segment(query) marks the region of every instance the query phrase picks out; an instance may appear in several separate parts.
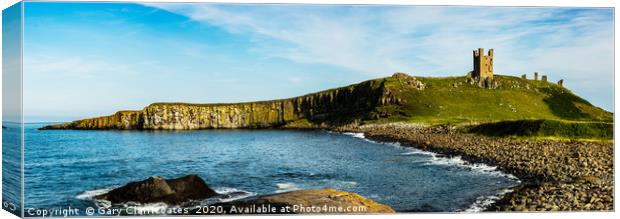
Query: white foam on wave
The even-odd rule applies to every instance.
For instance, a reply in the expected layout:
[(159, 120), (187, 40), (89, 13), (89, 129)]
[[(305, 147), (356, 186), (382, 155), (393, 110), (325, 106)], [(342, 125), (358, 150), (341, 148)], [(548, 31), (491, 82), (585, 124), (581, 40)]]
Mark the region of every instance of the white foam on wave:
[(437, 153), (426, 151), (425, 151), (413, 148), (408, 148), (408, 151), (400, 154), (403, 155), (422, 155), (435, 156), (436, 154)]
[[(520, 184), (522, 182), (515, 176), (498, 170), (496, 166), (492, 166), (481, 163), (472, 163), (464, 160), (459, 156), (454, 156), (450, 157), (446, 156), (442, 156), (437, 153), (421, 150), (416, 148), (404, 147), (401, 146), (400, 142), (378, 142), (371, 140), (365, 138), (363, 133), (342, 133), (345, 134), (360, 138), (363, 138), (370, 142), (388, 145), (406, 149), (408, 151), (400, 154), (403, 155), (422, 155), (429, 156), (429, 160), (425, 161), (427, 165), (436, 165), (455, 166), (468, 169), (479, 173), (509, 178)], [(510, 189), (505, 189), (500, 191), (496, 195), (478, 197), (476, 201), (469, 208), (464, 211), (468, 212), (479, 212), (481, 211), (498, 200), (506, 194), (513, 191)]]
[[(182, 206), (188, 205), (194, 206), (194, 204), (198, 203), (202, 206), (207, 206), (216, 203), (224, 202), (228, 202), (245, 198), (257, 195), (257, 193), (247, 191), (235, 188), (227, 187), (217, 187), (212, 189), (220, 195), (206, 199), (202, 200), (197, 200), (188, 202), (181, 205)], [(175, 207), (179, 206), (171, 206), (164, 203), (156, 203), (142, 204), (130, 202), (122, 205), (126, 208), (131, 206), (135, 210), (139, 212), (145, 212), (141, 214), (165, 213), (168, 208)]]
[(244, 191), (239, 189), (228, 187), (217, 187), (212, 189), (214, 190), (214, 191), (220, 194), (229, 194)]
[(227, 202), (245, 198), (257, 195), (257, 193), (243, 190), (235, 188), (225, 187), (218, 187), (213, 190), (222, 195), (215, 197), (217, 203), (218, 202)]
[[(464, 160), (460, 156), (448, 157), (439, 156), (437, 153), (424, 151), (417, 149), (412, 149), (411, 154), (420, 154), (432, 156), (427, 163), (429, 165), (433, 165), (456, 166), (460, 168), (464, 168), (481, 174), (490, 175), (508, 178), (514, 180), (518, 183), (522, 183), (519, 179), (513, 175), (499, 171), (496, 166), (492, 166), (481, 163), (471, 163)], [(484, 196), (479, 196), (476, 200), (469, 208), (464, 210), (466, 212), (480, 212), (484, 210), (489, 206), (494, 203), (501, 198), (506, 194), (513, 191), (510, 189), (503, 189), (494, 195)]]
[(364, 133), (348, 132), (343, 132), (342, 134), (351, 136), (357, 138), (359, 138), (372, 143), (379, 144), (388, 145), (396, 147), (401, 147), (401, 146), (400, 142), (380, 142), (368, 139), (369, 138), (366, 138)]
[(344, 132), (341, 134), (347, 135), (358, 138), (366, 139), (364, 133), (348, 132)]
[(165, 214), (167, 208), (173, 207), (163, 202), (153, 203), (149, 203), (145, 204), (129, 202), (130, 203), (127, 203), (123, 204), (123, 208), (127, 208), (131, 207), (132, 209), (133, 214), (142, 215), (156, 215)]
[(464, 160), (459, 156), (448, 157), (438, 156), (438, 154), (433, 154), (431, 159), (430, 159), (428, 164), (431, 165), (455, 166), (466, 169), (483, 174), (496, 176), (508, 178), (517, 181), (517, 183), (520, 183), (519, 179), (513, 175), (498, 170), (496, 166), (491, 166), (486, 164), (480, 163), (472, 163)]
[(358, 183), (354, 181), (342, 181), (341, 184), (348, 186), (357, 186)]
[(298, 190), (302, 190), (301, 189), (298, 185), (293, 183), (288, 183), (289, 182), (285, 183), (276, 183), (276, 186), (279, 188), (274, 192), (276, 193), (280, 193), (292, 191)]
[(86, 191), (77, 195), (75, 198), (77, 199), (91, 201), (98, 207), (106, 208), (110, 208), (112, 205), (110, 201), (106, 200), (95, 199), (96, 196), (101, 195), (107, 193), (113, 189), (113, 187), (109, 187), (111, 188), (106, 188), (91, 190)]
[(84, 200), (94, 200), (94, 197), (100, 195), (104, 194), (112, 190), (114, 188), (101, 188), (103, 189), (98, 189), (86, 191), (77, 195), (75, 198), (77, 199)]
[[(253, 196), (258, 195), (256, 193), (234, 188), (226, 187), (217, 187), (212, 189), (221, 195), (203, 200), (196, 201), (204, 205), (207, 205), (220, 202), (228, 202)], [(121, 203), (118, 207), (123, 209), (131, 207), (134, 210), (136, 214), (158, 214), (164, 212), (169, 208), (174, 207), (162, 202), (156, 203), (145, 203), (147, 204), (132, 202)], [(112, 207), (112, 203), (110, 201), (97, 199), (95, 197), (106, 193), (114, 189), (116, 187), (111, 187), (109, 188), (105, 188), (86, 191), (79, 194), (75, 197), (76, 199), (92, 201), (97, 207), (106, 208)]]
[(449, 156), (442, 156), (437, 153), (428, 151), (421, 150), (416, 148), (407, 147), (403, 147), (399, 142), (379, 142), (375, 141), (365, 138), (364, 133), (344, 132), (343, 134), (351, 136), (358, 138), (362, 138), (370, 142), (392, 146), (407, 150), (406, 152), (401, 153), (401, 155), (425, 155), (431, 157), (426, 163), (430, 165), (435, 165), (456, 166), (478, 172), (497, 176), (506, 177), (518, 181), (518, 178), (511, 174), (504, 173), (498, 170), (496, 166), (492, 166), (481, 163), (472, 163), (464, 160), (459, 156), (447, 157)]
[[(406, 147), (402, 147), (399, 142), (390, 143), (394, 146), (407, 150), (407, 151), (400, 154), (405, 156), (414, 155), (423, 155), (429, 157), (428, 161), (423, 161), (428, 165), (456, 166), (458, 167), (485, 174), (503, 177), (509, 178), (516, 181), (520, 183), (519, 179), (513, 175), (499, 171), (496, 166), (492, 166), (482, 163), (473, 163), (463, 160), (461, 156), (443, 156), (437, 153), (428, 151), (421, 150), (416, 148)], [(389, 144), (387, 143), (381, 143), (384, 144)]]
[(484, 210), (489, 206), (494, 203), (498, 200), (502, 198), (505, 194), (512, 192), (513, 190), (509, 189), (500, 190), (497, 194), (488, 196), (482, 196), (478, 197), (474, 203), (468, 208), (463, 211), (465, 212), (480, 212)]

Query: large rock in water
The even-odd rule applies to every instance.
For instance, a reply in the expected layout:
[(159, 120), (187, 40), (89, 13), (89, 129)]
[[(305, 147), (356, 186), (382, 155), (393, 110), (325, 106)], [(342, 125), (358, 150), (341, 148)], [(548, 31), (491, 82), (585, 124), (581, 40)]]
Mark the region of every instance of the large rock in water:
[(142, 203), (150, 203), (163, 202), (169, 204), (177, 204), (191, 200), (195, 200), (204, 199), (218, 195), (215, 191), (208, 187), (208, 185), (198, 175), (190, 175), (179, 178), (166, 180), (161, 177), (157, 176), (141, 181), (128, 183), (127, 185), (117, 188), (105, 194), (97, 196), (96, 199), (100, 199), (107, 200), (113, 203), (135, 202)]
[[(395, 213), (395, 211), (390, 207), (354, 193), (345, 192), (330, 188), (323, 189), (313, 189), (288, 192), (246, 199), (222, 204), (229, 214), (252, 214), (253, 209), (264, 207), (276, 207), (278, 212), (271, 212), (274, 213), (312, 214), (327, 213), (331, 214), (350, 213)], [(289, 206), (290, 212), (281, 212), (278, 210)], [(233, 211), (234, 207), (237, 211)]]

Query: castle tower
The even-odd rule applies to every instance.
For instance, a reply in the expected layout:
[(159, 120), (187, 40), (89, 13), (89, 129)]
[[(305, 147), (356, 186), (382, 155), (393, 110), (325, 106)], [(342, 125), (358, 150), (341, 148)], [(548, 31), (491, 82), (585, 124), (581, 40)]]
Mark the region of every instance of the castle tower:
[(493, 54), (494, 50), (492, 49), (488, 50), (488, 55), (484, 56), (484, 49), (482, 48), (478, 48), (478, 50), (473, 50), (474, 69), (472, 73), (472, 77), (474, 78), (478, 78), (482, 81), (483, 80), (488, 80), (486, 79), (492, 80), (493, 78)]

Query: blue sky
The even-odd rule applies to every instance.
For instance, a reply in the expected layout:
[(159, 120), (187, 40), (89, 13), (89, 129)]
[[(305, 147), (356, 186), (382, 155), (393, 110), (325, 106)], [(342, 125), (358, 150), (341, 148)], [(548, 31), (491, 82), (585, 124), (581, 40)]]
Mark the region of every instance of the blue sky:
[(377, 6), (291, 5), (193, 4), (55, 3), (27, 2), (25, 8), (24, 83), (24, 111), (27, 121), (63, 121), (110, 114), (122, 109), (140, 109), (153, 102), (234, 102), (284, 98), (390, 75), (396, 71), (422, 76), (461, 76), (472, 69), (471, 51), (479, 47), (495, 48), (495, 73), (515, 76), (536, 71), (549, 75), (551, 81), (565, 79), (565, 86), (594, 104), (610, 111), (613, 107), (613, 10), (607, 9), (542, 8)]
[(20, 75), (22, 62), (20, 62), (21, 56), (21, 33), (20, 28), (22, 25), (21, 19), (22, 15), (22, 9), (21, 4), (16, 4), (2, 11), (2, 46), (3, 44), (2, 51), (3, 56), (2, 65), (2, 105), (3, 109), (2, 118), (2, 122), (21, 122), (22, 117), (21, 116), (21, 79)]

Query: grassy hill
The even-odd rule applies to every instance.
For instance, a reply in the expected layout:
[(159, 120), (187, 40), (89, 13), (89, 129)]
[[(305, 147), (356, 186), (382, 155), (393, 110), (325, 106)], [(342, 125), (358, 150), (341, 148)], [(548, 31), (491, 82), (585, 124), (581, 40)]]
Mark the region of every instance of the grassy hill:
[(551, 120), (516, 120), (512, 121), (506, 121), (487, 123), (464, 127), (462, 131), (470, 133), (475, 133), (489, 136), (502, 137), (510, 136), (517, 137), (550, 138), (559, 139), (581, 139), (604, 140), (609, 140), (613, 139), (613, 123), (606, 122), (586, 121), (573, 121)]
[[(514, 135), (527, 136), (522, 133), (537, 133), (536, 136), (545, 135), (559, 135), (560, 133), (542, 129), (529, 128), (523, 131), (515, 128), (539, 124), (531, 121), (561, 121), (561, 123), (545, 123), (544, 128), (559, 127), (567, 132), (582, 132), (594, 137), (609, 138), (613, 125), (585, 125), (593, 122), (612, 124), (613, 114), (593, 105), (568, 90), (554, 83), (522, 79), (516, 77), (496, 75), (492, 89), (480, 87), (468, 77), (413, 77), (403, 73), (397, 73), (392, 76), (366, 81), (351, 85), (284, 99), (239, 103), (213, 103), (199, 104), (177, 103), (154, 103), (141, 110), (129, 111), (120, 111), (112, 115), (47, 126), (41, 129), (106, 129), (179, 130), (225, 128), (328, 128), (351, 124), (399, 122), (420, 123), (433, 125), (442, 124), (475, 125), (507, 121), (530, 121), (521, 123), (498, 123), (494, 126), (483, 127), (471, 130), (486, 134), (495, 129), (512, 130), (512, 133), (501, 133), (505, 135)], [(594, 134), (591, 129), (601, 129)]]
[(467, 77), (444, 77), (440, 78), (426, 77), (416, 77), (414, 78), (424, 84), (424, 89), (411, 89), (407, 87), (406, 77), (388, 77), (383, 79), (386, 89), (393, 93), (398, 98), (403, 100), (401, 104), (376, 107), (375, 113), (381, 115), (379, 121), (400, 121), (432, 124), (455, 123), (479, 123), (512, 120), (537, 120), (542, 119), (549, 120), (600, 121), (610, 122), (614, 119), (611, 113), (593, 105), (573, 93), (569, 90), (555, 83), (522, 79), (517, 77), (496, 75), (495, 79), (498, 83), (498, 87), (493, 89), (481, 88), (477, 84), (469, 83)]

